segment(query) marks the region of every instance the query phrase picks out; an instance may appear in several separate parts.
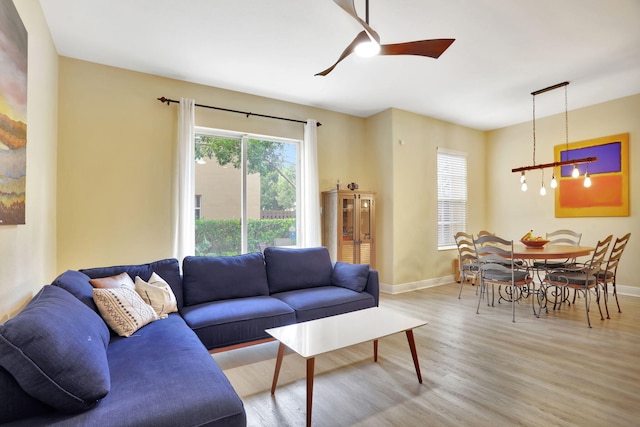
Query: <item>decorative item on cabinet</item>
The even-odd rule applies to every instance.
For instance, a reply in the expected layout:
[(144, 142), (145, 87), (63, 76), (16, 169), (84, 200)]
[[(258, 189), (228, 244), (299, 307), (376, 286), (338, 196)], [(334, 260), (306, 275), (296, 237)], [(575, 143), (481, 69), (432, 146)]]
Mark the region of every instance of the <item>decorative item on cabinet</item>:
[(332, 260), (357, 264), (368, 264), (375, 269), (375, 192), (367, 191), (331, 190), (322, 193), (323, 208), (322, 213), (322, 244), (328, 248)]

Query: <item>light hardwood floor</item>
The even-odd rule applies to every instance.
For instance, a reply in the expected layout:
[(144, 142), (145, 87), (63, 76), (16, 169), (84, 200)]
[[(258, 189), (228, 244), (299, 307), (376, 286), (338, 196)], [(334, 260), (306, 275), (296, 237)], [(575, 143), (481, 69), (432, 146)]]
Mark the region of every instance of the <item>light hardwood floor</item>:
[[(516, 306), (516, 323), (512, 323), (510, 304), (482, 305), (477, 315), (475, 287), (465, 285), (461, 300), (457, 298), (458, 283), (397, 295), (381, 295), (380, 304), (425, 320), (430, 323), (414, 331), (424, 383), (418, 384), (405, 334), (380, 339), (378, 364), (373, 362), (371, 342), (317, 357), (313, 409), (313, 426), (640, 426), (640, 297), (620, 296), (622, 313), (617, 312), (614, 301), (610, 301), (611, 319), (601, 321), (594, 304), (591, 315), (592, 329), (587, 329), (583, 299), (578, 300), (577, 304), (536, 318), (527, 303)], [(213, 355), (244, 402), (249, 426), (303, 426), (305, 422), (305, 360), (295, 354), (286, 353), (275, 396), (271, 396), (270, 389), (278, 343), (271, 342)]]

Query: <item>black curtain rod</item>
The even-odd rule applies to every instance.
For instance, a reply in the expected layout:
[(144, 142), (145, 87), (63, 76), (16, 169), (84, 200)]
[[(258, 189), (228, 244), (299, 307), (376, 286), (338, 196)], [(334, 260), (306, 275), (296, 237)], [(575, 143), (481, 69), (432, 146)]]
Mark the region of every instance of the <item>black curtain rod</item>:
[[(267, 118), (288, 121), (306, 124), (307, 122), (301, 120), (286, 118), (255, 113), (236, 110), (219, 107), (211, 106), (200, 104), (195, 104), (196, 107), (201, 107), (211, 109), (242, 114), (246, 115), (247, 117), (254, 116)], [(157, 99), (161, 102), (170, 105), (170, 103), (180, 103), (180, 101), (175, 100), (162, 97)], [(321, 126), (321, 123), (317, 122), (317, 127)]]

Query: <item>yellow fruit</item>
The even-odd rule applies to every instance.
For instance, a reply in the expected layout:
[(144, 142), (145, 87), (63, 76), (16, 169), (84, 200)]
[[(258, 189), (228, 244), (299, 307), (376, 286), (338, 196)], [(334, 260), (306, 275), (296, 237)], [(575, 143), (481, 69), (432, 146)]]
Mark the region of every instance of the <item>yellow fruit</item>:
[(533, 230), (528, 231), (526, 234), (522, 236), (520, 240), (523, 241), (530, 240), (533, 232)]

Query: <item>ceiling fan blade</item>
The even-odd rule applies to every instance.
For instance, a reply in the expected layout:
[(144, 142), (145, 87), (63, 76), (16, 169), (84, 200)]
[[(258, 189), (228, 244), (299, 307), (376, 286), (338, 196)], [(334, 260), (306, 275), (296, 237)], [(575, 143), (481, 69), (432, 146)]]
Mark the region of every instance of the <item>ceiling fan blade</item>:
[(428, 57), (437, 58), (456, 40), (454, 39), (432, 39), (430, 40), (425, 40), (385, 45), (381, 45), (379, 55), (416, 55)]
[(365, 31), (361, 31), (342, 53), (338, 60), (330, 67), (323, 71), (314, 75), (317, 76), (325, 76), (329, 73), (343, 60), (353, 52), (356, 46), (360, 43), (364, 41), (369, 41), (370, 39)]
[(380, 41), (379, 36), (376, 31), (371, 28), (368, 23), (361, 19), (357, 14), (355, 7), (354, 0), (334, 0), (335, 3), (352, 17), (359, 23), (360, 23), (368, 34), (369, 34), (370, 38), (375, 40), (379, 45)]

